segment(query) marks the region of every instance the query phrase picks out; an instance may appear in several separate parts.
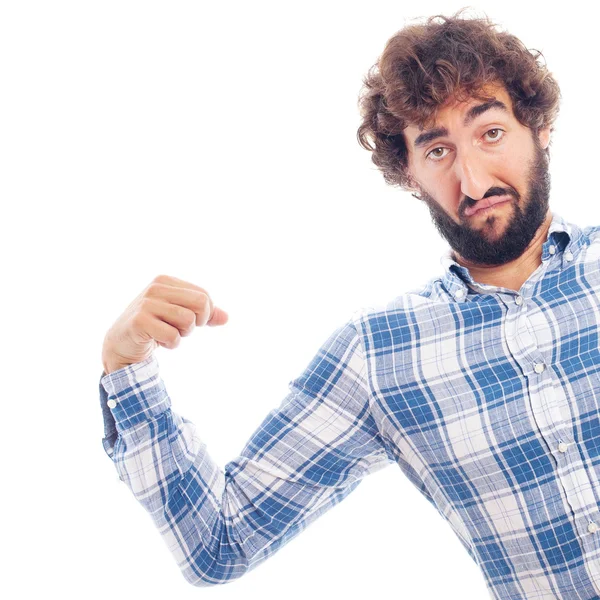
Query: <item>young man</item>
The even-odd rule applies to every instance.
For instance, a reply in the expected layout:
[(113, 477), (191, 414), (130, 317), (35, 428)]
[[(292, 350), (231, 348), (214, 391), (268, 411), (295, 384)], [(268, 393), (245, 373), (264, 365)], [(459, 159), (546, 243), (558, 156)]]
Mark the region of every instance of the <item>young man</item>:
[[(450, 245), (443, 276), (430, 280), (421, 291), (403, 293), (383, 308), (359, 310), (330, 336), (301, 375), (290, 383), (290, 394), (266, 418), (239, 455), (222, 469), (210, 458), (192, 423), (174, 412), (153, 355), (137, 361), (117, 345), (124, 335), (108, 335), (100, 390), (105, 425), (104, 447), (125, 483), (152, 516), (188, 582), (201, 587), (233, 580), (261, 563), (322, 514), (346, 497), (368, 474), (395, 462), (442, 515), (482, 570), (492, 597), (499, 599), (600, 598), (600, 227), (582, 229), (549, 212), (549, 142), (561, 95), (555, 80), (514, 36), (497, 32), (488, 20), (436, 17), (396, 33), (367, 77), (361, 103), (363, 121), (357, 136), (389, 183), (414, 192), (429, 207), (435, 226)], [(153, 292), (183, 307), (184, 282), (162, 277)], [(207, 299), (208, 323), (219, 311)]]

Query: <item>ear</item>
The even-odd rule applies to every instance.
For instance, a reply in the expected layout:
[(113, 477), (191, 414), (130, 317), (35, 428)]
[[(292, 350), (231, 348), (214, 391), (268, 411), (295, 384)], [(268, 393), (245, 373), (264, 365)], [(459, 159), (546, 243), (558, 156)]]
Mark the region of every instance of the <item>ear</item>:
[(420, 187), (413, 175), (410, 163), (410, 160), (408, 166), (406, 173), (408, 180), (408, 190), (406, 190), (412, 192), (419, 191), (420, 191)]
[(412, 194), (410, 195), (420, 200), (422, 200), (420, 193), (422, 193), (421, 187), (419, 185), (412, 177), (413, 176), (409, 176), (410, 178), (410, 182), (409, 186), (407, 190)]
[(414, 192), (420, 192), (420, 188), (413, 178), (409, 176), (410, 180), (408, 186), (408, 187), (404, 189), (412, 194), (411, 195), (418, 198), (419, 196)]
[(538, 133), (538, 138), (541, 146), (544, 150), (548, 147), (550, 140), (550, 126), (547, 127), (539, 130)]

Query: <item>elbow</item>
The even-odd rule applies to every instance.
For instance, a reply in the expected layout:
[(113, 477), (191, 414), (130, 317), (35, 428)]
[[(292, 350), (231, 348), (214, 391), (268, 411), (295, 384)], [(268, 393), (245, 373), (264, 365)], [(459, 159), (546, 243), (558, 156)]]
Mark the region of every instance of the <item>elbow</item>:
[(225, 584), (237, 580), (259, 563), (263, 556), (256, 553), (253, 546), (243, 543), (244, 535), (227, 526), (221, 511), (210, 529), (205, 529), (203, 538), (198, 530), (194, 531), (192, 535), (179, 540), (179, 550), (183, 552), (178, 557), (178, 565), (187, 583), (195, 587), (212, 587)]
[(186, 581), (191, 585), (195, 587), (212, 587), (232, 582), (243, 576), (249, 569), (249, 565), (248, 561), (240, 557), (222, 557), (208, 556), (202, 551), (198, 556), (188, 558), (185, 564), (181, 569), (183, 575)]

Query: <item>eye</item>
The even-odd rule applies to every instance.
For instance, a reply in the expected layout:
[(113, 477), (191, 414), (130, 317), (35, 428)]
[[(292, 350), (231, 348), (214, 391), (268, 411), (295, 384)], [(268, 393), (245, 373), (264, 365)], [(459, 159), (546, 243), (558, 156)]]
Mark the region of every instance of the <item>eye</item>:
[[(447, 154), (432, 154), (438, 151), (448, 150), (448, 148), (442, 147), (437, 147), (428, 152), (425, 158), (431, 160), (434, 162), (440, 162), (444, 159)], [(499, 128), (494, 128), (487, 131), (484, 135), (485, 136), (491, 133), (496, 133), (496, 135), (491, 137), (491, 144), (498, 143), (502, 138), (503, 140), (504, 135), (499, 135), (505, 133), (505, 131)]]
[(492, 138), (495, 141), (493, 142), (498, 141), (504, 136), (498, 135), (502, 132), (504, 132), (504, 130), (497, 128), (493, 128), (495, 129), (488, 130), (485, 135), (487, 135), (491, 132), (497, 132), (497, 135)]

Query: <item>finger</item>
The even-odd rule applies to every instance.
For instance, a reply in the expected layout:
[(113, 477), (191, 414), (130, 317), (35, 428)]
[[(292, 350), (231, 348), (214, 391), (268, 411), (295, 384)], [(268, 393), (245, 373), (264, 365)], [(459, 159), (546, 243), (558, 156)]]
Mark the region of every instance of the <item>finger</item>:
[(158, 283), (184, 289), (191, 289), (208, 294), (208, 293), (205, 289), (190, 282), (183, 280), (179, 279), (175, 277), (164, 275), (160, 275), (155, 277), (152, 283)]
[[(207, 291), (203, 288), (192, 283), (175, 277), (164, 275), (160, 275), (154, 278), (152, 283), (166, 286), (176, 288), (180, 291), (187, 291), (194, 290), (205, 295), (209, 304), (208, 318), (204, 322), (203, 313), (197, 313), (196, 325), (199, 326), (207, 325), (212, 326), (224, 325), (228, 320), (228, 315), (223, 309), (216, 307)], [(163, 291), (163, 295), (167, 292)], [(170, 297), (169, 301), (173, 301)]]
[(210, 325), (220, 325), (225, 323), (228, 318), (227, 314), (222, 309), (215, 307), (214, 303), (207, 292), (196, 291), (197, 286), (192, 289), (189, 285), (185, 287), (174, 286), (167, 283), (152, 282), (154, 283), (148, 288), (147, 297), (155, 299), (160, 302), (165, 302), (186, 308), (196, 314), (196, 326), (202, 327), (210, 322)]
[(147, 298), (146, 301), (145, 314), (152, 319), (161, 321), (178, 330), (180, 335), (184, 337), (191, 334), (195, 326), (198, 319), (198, 313), (184, 305), (177, 303), (166, 302), (162, 299)]
[(147, 332), (156, 342), (159, 346), (173, 349), (179, 346), (182, 337), (181, 332), (177, 327), (158, 317), (151, 317), (148, 322), (147, 327)]
[(222, 309), (218, 307), (214, 306), (213, 309), (212, 315), (209, 319), (206, 324), (209, 326), (213, 326), (224, 325), (228, 320), (228, 313)]
[(216, 326), (225, 324), (228, 320), (228, 314), (222, 309), (216, 306), (208, 293), (205, 293), (208, 309), (208, 318), (203, 321), (205, 313), (197, 314), (196, 324), (199, 326), (209, 325), (210, 326)]

